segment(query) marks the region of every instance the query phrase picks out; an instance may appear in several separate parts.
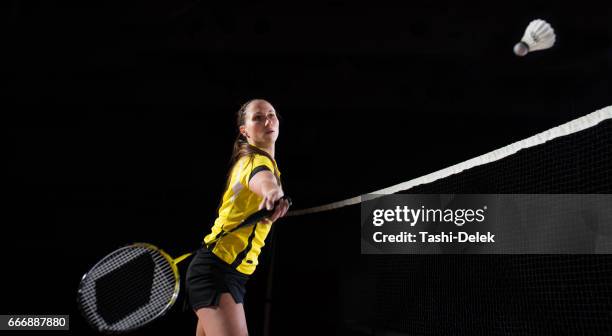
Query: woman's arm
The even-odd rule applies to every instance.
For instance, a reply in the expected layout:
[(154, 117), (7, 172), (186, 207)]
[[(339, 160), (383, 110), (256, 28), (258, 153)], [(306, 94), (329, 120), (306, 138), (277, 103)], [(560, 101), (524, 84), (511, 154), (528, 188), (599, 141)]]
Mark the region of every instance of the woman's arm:
[(269, 217), (272, 222), (285, 215), (289, 207), (288, 201), (285, 199), (281, 199), (284, 195), (282, 188), (277, 183), (276, 178), (271, 171), (265, 170), (257, 173), (249, 180), (249, 189), (263, 198), (263, 200), (259, 207), (261, 210), (264, 206), (269, 210), (274, 209), (274, 204), (278, 201), (280, 202), (276, 207), (274, 213)]

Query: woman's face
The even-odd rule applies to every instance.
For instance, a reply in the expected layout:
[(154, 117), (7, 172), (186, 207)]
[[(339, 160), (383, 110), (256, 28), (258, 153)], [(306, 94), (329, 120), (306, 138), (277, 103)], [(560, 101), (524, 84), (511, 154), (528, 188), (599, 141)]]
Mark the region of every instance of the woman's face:
[(265, 100), (255, 100), (248, 105), (245, 111), (245, 124), (240, 127), (240, 131), (247, 139), (249, 143), (258, 147), (266, 147), (275, 143), (279, 132), (279, 122), (273, 106)]

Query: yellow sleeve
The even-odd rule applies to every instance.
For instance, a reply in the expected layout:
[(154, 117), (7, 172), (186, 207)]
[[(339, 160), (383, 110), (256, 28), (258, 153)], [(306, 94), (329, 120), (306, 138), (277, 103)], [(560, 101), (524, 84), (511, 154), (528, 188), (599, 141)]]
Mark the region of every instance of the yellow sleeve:
[(264, 170), (268, 170), (274, 174), (275, 170), (275, 165), (267, 156), (255, 154), (253, 158), (247, 157), (242, 158), (241, 161), (240, 175), (239, 177), (241, 184), (247, 187), (251, 177), (255, 175), (258, 172)]

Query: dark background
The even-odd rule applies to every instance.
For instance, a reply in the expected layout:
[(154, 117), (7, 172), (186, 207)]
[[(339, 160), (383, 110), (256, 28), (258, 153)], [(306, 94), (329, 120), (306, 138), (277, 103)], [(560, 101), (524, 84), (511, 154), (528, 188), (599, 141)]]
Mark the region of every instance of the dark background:
[[(10, 1), (2, 3), (2, 77), (6, 85), (2, 91), (6, 178), (2, 244), (5, 255), (0, 314), (71, 314), (72, 334), (91, 333), (76, 311), (75, 298), (79, 279), (101, 256), (133, 240), (152, 242), (175, 256), (196, 248), (215, 217), (235, 133), (235, 113), (243, 102), (256, 96), (270, 100), (282, 117), (276, 156), (287, 192), (298, 209), (351, 197), (424, 175), (527, 137), (609, 105), (612, 91), (612, 5), (596, 2), (417, 3), (406, 4), (342, 1), (307, 3), (256, 1), (207, 2), (203, 1), (131, 1)], [(251, 335), (262, 335), (264, 298), (269, 278), (270, 250), (276, 251), (272, 313), (273, 334), (360, 334), (345, 328), (347, 306), (361, 304), (350, 300), (350, 291), (368, 288), (346, 288), (337, 267), (343, 262), (334, 257), (340, 249), (359, 258), (358, 208), (333, 212), (337, 227), (324, 226), (319, 215), (281, 221), (248, 290), (247, 315)], [(531, 19), (547, 19), (558, 35), (554, 48), (517, 58), (511, 51)], [(193, 334), (196, 318), (175, 308), (169, 316), (140, 333)]]

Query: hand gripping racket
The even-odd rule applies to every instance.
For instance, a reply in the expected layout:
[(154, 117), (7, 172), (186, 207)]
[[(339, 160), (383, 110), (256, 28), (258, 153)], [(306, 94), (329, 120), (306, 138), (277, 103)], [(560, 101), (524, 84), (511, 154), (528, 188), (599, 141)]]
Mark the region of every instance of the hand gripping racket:
[[(135, 243), (116, 250), (106, 256), (96, 264), (82, 277), (78, 291), (77, 300), (80, 311), (84, 317), (93, 328), (103, 333), (120, 333), (132, 331), (146, 325), (165, 314), (175, 304), (180, 288), (180, 279), (177, 264), (190, 256), (193, 252), (185, 254), (175, 259), (171, 258), (167, 253), (155, 246), (147, 243)], [(239, 227), (251, 225), (272, 214), (274, 210), (266, 210), (265, 208), (253, 214), (243, 221)], [(291, 206), (290, 197), (283, 197), (288, 200)]]

